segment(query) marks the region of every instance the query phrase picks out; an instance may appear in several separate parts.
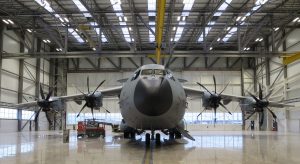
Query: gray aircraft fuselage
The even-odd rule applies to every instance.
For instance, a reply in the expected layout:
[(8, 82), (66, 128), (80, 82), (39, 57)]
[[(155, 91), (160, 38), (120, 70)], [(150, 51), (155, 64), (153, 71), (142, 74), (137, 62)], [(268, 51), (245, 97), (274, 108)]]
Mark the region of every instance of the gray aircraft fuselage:
[(126, 83), (124, 83), (120, 96), (120, 105), (121, 113), (126, 125), (132, 128), (138, 129), (149, 130), (154, 130), (171, 129), (177, 127), (182, 122), (185, 111), (186, 105), (186, 94), (180, 82), (174, 77), (170, 71), (165, 70), (164, 66), (155, 64), (148, 64), (150, 65), (145, 65), (136, 70), (133, 77), (129, 78)]

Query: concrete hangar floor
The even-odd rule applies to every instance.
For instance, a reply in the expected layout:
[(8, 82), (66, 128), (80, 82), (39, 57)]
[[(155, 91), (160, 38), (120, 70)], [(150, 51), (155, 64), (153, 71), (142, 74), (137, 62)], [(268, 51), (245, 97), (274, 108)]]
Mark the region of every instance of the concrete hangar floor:
[(99, 164), (103, 163), (107, 164), (126, 163), (134, 164), (149, 163), (159, 163), (163, 164), (170, 163), (174, 164), (179, 163), (238, 163), (249, 163), (253, 164), (264, 163), (284, 163), (289, 164), (296, 163), (300, 164), (300, 157), (299, 153), (300, 143), (300, 133), (294, 133), (266, 132), (234, 131), (194, 131), (190, 133), (195, 137), (196, 141), (192, 141), (184, 139), (169, 141), (166, 136), (162, 135), (162, 144), (157, 147), (153, 141), (148, 149), (144, 142), (144, 135), (140, 136), (136, 136), (136, 140), (123, 139), (122, 134), (112, 133), (108, 133), (105, 138), (89, 138), (77, 139), (76, 131), (71, 131), (69, 143), (62, 143), (62, 133), (55, 131), (43, 131), (39, 132), (0, 133), (0, 164), (16, 164), (20, 163), (25, 164)]

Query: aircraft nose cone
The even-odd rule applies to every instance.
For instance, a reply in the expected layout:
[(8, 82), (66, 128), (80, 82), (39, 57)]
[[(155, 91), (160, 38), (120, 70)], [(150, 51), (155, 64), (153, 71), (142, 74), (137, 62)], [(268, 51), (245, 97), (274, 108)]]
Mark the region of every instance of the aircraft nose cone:
[(134, 102), (137, 109), (142, 113), (149, 116), (158, 116), (163, 114), (168, 111), (172, 104), (173, 97), (171, 87), (168, 81), (164, 79), (141, 79), (137, 84), (135, 89), (134, 96)]

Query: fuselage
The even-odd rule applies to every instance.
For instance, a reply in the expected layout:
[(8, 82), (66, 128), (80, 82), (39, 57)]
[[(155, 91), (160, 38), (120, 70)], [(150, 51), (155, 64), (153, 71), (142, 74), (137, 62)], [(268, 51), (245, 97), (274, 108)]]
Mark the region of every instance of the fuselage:
[(122, 116), (127, 126), (137, 129), (149, 130), (153, 130), (168, 129), (175, 128), (180, 122), (183, 118), (185, 112), (186, 104), (186, 95), (184, 90), (180, 82), (174, 77), (170, 71), (165, 70), (164, 66), (155, 64), (149, 64), (141, 67), (135, 71), (133, 76), (127, 80), (127, 81), (123, 86), (120, 96), (120, 107)]

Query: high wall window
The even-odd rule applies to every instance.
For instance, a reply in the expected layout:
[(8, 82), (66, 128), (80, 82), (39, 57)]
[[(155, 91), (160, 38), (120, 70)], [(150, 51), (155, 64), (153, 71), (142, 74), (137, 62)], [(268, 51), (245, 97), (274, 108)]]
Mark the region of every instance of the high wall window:
[[(17, 109), (1, 108), (0, 109), (0, 119), (17, 119)], [(22, 113), (22, 119), (25, 120), (30, 120), (28, 119), (34, 120), (34, 111), (29, 111), (23, 110)]]
[[(100, 119), (109, 121), (120, 122), (122, 118), (121, 113), (94, 113), (94, 118), (96, 119)], [(77, 119), (77, 113), (68, 113), (67, 116), (67, 124), (77, 124), (78, 121), (83, 121), (85, 119), (92, 119), (92, 113), (81, 113), (79, 117)]]
[(34, 115), (34, 111), (27, 111), (23, 110), (22, 113), (22, 119), (25, 120), (30, 120), (28, 119), (33, 120), (34, 120), (35, 116)]
[[(197, 118), (198, 113), (185, 113), (184, 120), (185, 118), (186, 123), (191, 124), (213, 124), (214, 118), (214, 113), (203, 113)], [(217, 124), (242, 124), (242, 113), (232, 113), (232, 115), (231, 115), (227, 113), (217, 113), (216, 118), (217, 118), (216, 123)], [(120, 113), (94, 113), (95, 120), (96, 119), (101, 119), (111, 121), (120, 122), (122, 118), (122, 117)], [(92, 119), (92, 114), (90, 113), (82, 113), (77, 119), (77, 113), (68, 113), (67, 118), (67, 124), (77, 124), (78, 121), (82, 121), (85, 119)]]
[[(184, 120), (185, 118), (186, 123), (191, 124), (212, 124), (214, 120), (214, 113), (203, 113), (197, 118), (197, 117), (199, 113), (185, 113)], [(216, 113), (216, 124), (242, 124), (242, 113), (232, 113), (232, 115), (231, 115), (227, 113)]]
[(1, 108), (0, 109), (0, 118), (5, 119), (17, 119), (17, 110), (15, 109)]

